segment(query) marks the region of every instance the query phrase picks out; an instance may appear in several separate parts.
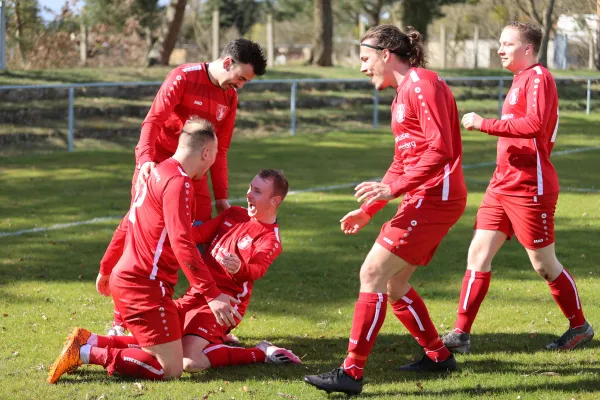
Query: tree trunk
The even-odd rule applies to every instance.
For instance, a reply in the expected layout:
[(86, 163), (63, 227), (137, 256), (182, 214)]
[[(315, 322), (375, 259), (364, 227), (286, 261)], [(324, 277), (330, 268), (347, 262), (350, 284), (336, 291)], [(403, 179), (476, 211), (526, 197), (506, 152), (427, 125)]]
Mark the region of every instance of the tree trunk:
[(600, 70), (600, 0), (597, 0), (597, 16), (596, 39), (596, 52), (595, 65), (598, 70)]
[(162, 65), (168, 65), (170, 56), (174, 48), (180, 28), (182, 23), (187, 2), (187, 0), (170, 0), (165, 17), (162, 23), (159, 36), (148, 56), (148, 64), (149, 66), (157, 64)]
[(21, 67), (25, 67), (26, 62), (25, 55), (25, 50), (23, 44), (23, 23), (21, 15), (21, 5), (19, 0), (15, 0), (14, 4), (14, 8), (16, 27), (16, 33), (15, 33), (18, 51), (19, 52)]
[(547, 59), (547, 54), (549, 38), (550, 32), (552, 28), (552, 17), (555, 0), (549, 0), (548, 5), (544, 13), (543, 19), (543, 35), (539, 53), (538, 60), (545, 68), (548, 64)]
[(88, 31), (87, 27), (84, 21), (83, 15), (81, 15), (80, 24), (80, 66), (87, 66), (87, 51)]
[(422, 34), (425, 40), (427, 37), (427, 28), (429, 24), (433, 19), (433, 12), (437, 4), (429, 0), (404, 0), (403, 5), (403, 9), (401, 13), (402, 17), (402, 23), (403, 27), (402, 30), (406, 29), (406, 26), (413, 26), (416, 30)]
[(313, 46), (310, 61), (313, 65), (324, 66), (332, 66), (333, 40), (333, 20), (331, 0), (314, 0), (314, 33)]

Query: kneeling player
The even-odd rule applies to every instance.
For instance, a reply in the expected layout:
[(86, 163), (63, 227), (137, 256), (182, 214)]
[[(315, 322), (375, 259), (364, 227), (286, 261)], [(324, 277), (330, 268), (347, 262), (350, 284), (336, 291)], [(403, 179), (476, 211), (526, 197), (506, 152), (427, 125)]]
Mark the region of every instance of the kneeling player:
[[(270, 265), (282, 251), (277, 220), (277, 211), (288, 190), (288, 182), (282, 172), (277, 170), (262, 170), (251, 182), (247, 195), (248, 209), (240, 207), (231, 207), (212, 220), (194, 228), (194, 237), (197, 243), (211, 243), (203, 257), (221, 291), (240, 300), (236, 308), (243, 317), (250, 300), (254, 281), (263, 277)], [(205, 300), (194, 288), (190, 287), (183, 297), (175, 301), (183, 324), (183, 369), (188, 372), (196, 372), (207, 368), (263, 362), (284, 363), (301, 363), (300, 359), (289, 350), (277, 347), (266, 341), (261, 342), (254, 348), (231, 347), (224, 344), (231, 327), (218, 325)]]
[(235, 318), (241, 319), (241, 315), (231, 304), (240, 301), (221, 293), (199, 253), (192, 235), (192, 223), (195, 209), (193, 180), (200, 179), (214, 161), (217, 151), (217, 139), (211, 124), (202, 119), (190, 119), (183, 128), (175, 154), (155, 168), (146, 183), (140, 187), (129, 211), (127, 241), (124, 253), (110, 275), (99, 275), (96, 283), (99, 293), (108, 296), (112, 293), (117, 308), (134, 337), (135, 347), (117, 348), (102, 348), (101, 340), (112, 340), (93, 335), (85, 329), (75, 328), (69, 337), (60, 355), (50, 368), (48, 383), (56, 383), (65, 372), (72, 372), (84, 363), (102, 365), (110, 375), (115, 372), (128, 376), (160, 380), (180, 377), (183, 369), (183, 354), (181, 326), (177, 309), (172, 299), (173, 290), (177, 281), (178, 269), (182, 268), (192, 286), (206, 301), (218, 324), (235, 325)]

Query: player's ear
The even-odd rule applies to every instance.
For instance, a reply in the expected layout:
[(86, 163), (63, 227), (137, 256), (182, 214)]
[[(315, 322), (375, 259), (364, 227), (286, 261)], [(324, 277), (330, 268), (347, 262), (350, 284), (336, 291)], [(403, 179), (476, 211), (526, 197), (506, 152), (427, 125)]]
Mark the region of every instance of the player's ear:
[(280, 196), (272, 196), (270, 200), (272, 206), (278, 206), (280, 205), (282, 201), (282, 197)]
[(226, 57), (223, 62), (223, 69), (225, 69), (226, 71), (230, 71), (229, 70), (233, 64), (233, 59), (232, 61), (231, 57)]
[(525, 50), (525, 55), (528, 55), (533, 54), (533, 45), (529, 44), (527, 44)]

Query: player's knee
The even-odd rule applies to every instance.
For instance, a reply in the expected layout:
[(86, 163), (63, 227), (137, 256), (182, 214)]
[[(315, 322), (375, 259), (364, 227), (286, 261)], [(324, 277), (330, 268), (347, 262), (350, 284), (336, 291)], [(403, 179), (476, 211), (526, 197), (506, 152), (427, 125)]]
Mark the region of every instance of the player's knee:
[(373, 264), (369, 264), (365, 263), (361, 268), (360, 273), (360, 280), (361, 284), (365, 284), (370, 285), (376, 284), (381, 278), (381, 269), (377, 266)]
[(469, 269), (477, 271), (482, 271), (487, 270), (491, 268), (490, 252), (486, 248), (478, 246), (472, 246), (469, 248), (467, 260)]
[(183, 372), (183, 365), (184, 364), (180, 363), (179, 364), (175, 364), (166, 366), (163, 367), (164, 375), (163, 379), (166, 380), (172, 379), (176, 379), (180, 378)]
[(190, 373), (199, 372), (203, 370), (207, 369), (211, 366), (209, 361), (207, 357), (197, 358), (194, 359), (190, 358), (184, 357), (183, 362), (183, 371)]

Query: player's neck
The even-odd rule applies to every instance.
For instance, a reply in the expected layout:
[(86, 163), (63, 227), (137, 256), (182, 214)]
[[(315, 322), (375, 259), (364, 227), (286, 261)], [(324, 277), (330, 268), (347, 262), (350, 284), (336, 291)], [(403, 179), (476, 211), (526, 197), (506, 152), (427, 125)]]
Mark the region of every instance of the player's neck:
[(198, 155), (180, 151), (176, 151), (172, 158), (176, 160), (181, 166), (183, 170), (188, 176), (190, 179), (195, 180), (199, 179), (203, 176), (207, 169), (199, 168), (197, 159)]
[(264, 224), (275, 224), (277, 220), (277, 217), (276, 212), (275, 214), (271, 214), (259, 217), (260, 218), (253, 218), (257, 221)]
[(219, 67), (217, 63), (220, 61), (218, 60), (212, 62), (207, 64), (207, 72), (209, 79), (214, 86), (219, 86), (219, 83), (217, 77), (215, 76), (215, 72), (217, 71)]
[(403, 63), (399, 63), (398, 67), (393, 70), (392, 72), (393, 76), (393, 80), (392, 87), (397, 88), (401, 85), (405, 77), (409, 72), (411, 68), (411, 66), (407, 64)]
[(538, 62), (537, 58), (532, 58), (534, 59), (529, 59), (525, 61), (521, 67), (516, 69), (516, 71), (510, 71), (515, 75), (517, 75), (522, 72), (528, 69), (537, 64), (538, 64)]

